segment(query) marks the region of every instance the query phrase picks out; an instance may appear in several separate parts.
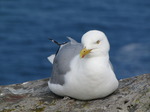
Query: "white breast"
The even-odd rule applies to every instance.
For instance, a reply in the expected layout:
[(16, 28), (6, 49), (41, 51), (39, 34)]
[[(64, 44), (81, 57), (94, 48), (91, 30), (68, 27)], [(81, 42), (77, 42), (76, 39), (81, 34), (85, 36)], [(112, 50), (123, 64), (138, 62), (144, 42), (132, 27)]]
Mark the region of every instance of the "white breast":
[[(98, 64), (98, 62), (93, 60), (88, 60), (88, 62), (85, 62), (83, 65), (79, 63), (77, 63), (82, 61), (77, 61), (78, 59), (78, 57), (77, 57), (72, 61), (71, 65), (72, 67), (70, 72), (68, 72), (65, 78), (66, 80), (65, 79), (64, 91), (67, 96), (70, 96), (75, 98), (84, 100), (89, 99), (99, 98), (104, 97), (108, 95), (114, 91), (118, 86), (118, 82), (113, 71), (110, 69), (109, 69), (108, 65), (103, 65), (103, 62)], [(76, 65), (77, 64), (79, 65)]]

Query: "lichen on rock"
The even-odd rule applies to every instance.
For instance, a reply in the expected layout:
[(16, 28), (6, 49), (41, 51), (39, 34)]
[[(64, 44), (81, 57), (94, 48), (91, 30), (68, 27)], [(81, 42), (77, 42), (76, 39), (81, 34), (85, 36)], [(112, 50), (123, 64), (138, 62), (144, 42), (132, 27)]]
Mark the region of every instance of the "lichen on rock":
[(120, 85), (118, 89), (112, 94), (105, 98), (88, 101), (82, 101), (70, 98), (66, 98), (60, 97), (52, 93), (49, 89), (47, 83), (48, 79), (44, 79), (33, 81), (27, 82), (20, 84), (16, 84), (4, 86), (0, 86), (0, 112), (150, 112), (150, 74), (146, 74), (122, 80), (119, 81)]

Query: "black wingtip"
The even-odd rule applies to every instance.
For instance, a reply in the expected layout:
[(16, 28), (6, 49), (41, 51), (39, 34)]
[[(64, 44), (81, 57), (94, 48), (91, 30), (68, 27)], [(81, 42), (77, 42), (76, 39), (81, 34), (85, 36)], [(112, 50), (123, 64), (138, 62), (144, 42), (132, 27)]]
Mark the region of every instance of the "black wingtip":
[(48, 38), (50, 41), (58, 45), (59, 46), (63, 45), (67, 43), (69, 42), (66, 42), (60, 43), (54, 40), (55, 39)]
[(58, 45), (59, 46), (60, 46), (62, 45), (53, 39), (49, 38), (48, 38), (50, 41)]

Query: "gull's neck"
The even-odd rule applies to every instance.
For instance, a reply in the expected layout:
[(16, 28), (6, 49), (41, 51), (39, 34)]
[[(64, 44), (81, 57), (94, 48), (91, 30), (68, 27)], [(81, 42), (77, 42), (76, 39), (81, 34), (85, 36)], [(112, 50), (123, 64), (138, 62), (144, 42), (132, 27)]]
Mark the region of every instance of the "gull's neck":
[(87, 59), (95, 59), (93, 58), (98, 59), (108, 59), (109, 61), (109, 53), (98, 53), (100, 54), (92, 55), (94, 54), (90, 55), (88, 55), (84, 58)]
[(96, 64), (101, 63), (106, 63), (104, 64), (109, 63), (109, 55), (102, 55), (100, 56), (88, 56), (81, 60), (85, 61), (84, 62), (84, 64), (88, 64), (89, 62), (92, 63), (98, 63)]

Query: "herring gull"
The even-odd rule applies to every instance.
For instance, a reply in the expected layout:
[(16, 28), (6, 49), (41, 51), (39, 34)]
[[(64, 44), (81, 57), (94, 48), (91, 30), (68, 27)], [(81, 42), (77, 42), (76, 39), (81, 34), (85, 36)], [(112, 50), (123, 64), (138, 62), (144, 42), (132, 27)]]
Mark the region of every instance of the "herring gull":
[(76, 99), (83, 100), (88, 100), (106, 97), (107, 96), (114, 92), (118, 87), (118, 81), (113, 70), (112, 65), (109, 59), (109, 52), (110, 46), (108, 40), (106, 36), (103, 32), (96, 30), (91, 30), (86, 33), (82, 36), (81, 43), (79, 43), (73, 39), (69, 37), (69, 42), (63, 44), (59, 44), (60, 46), (59, 50), (58, 50), (57, 54), (54, 55), (54, 54), (49, 57), (48, 56), (49, 61), (53, 64), (51, 77), (49, 81), (48, 80), (48, 85), (51, 91), (56, 94), (62, 96), (68, 96)]

